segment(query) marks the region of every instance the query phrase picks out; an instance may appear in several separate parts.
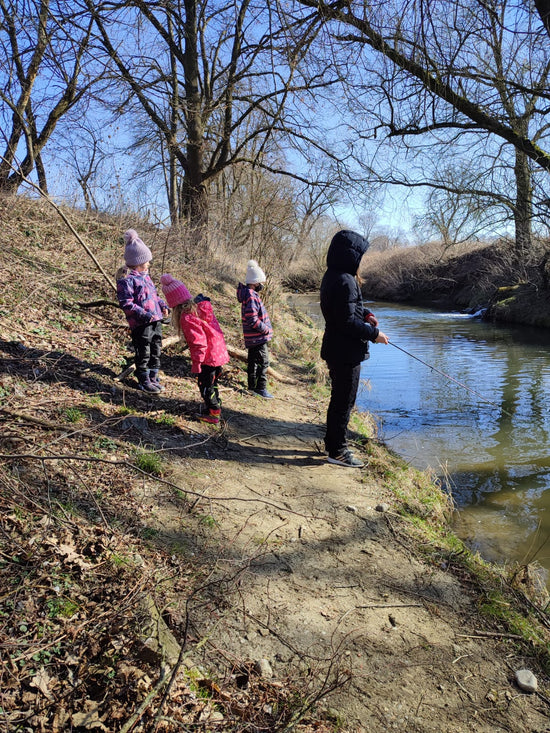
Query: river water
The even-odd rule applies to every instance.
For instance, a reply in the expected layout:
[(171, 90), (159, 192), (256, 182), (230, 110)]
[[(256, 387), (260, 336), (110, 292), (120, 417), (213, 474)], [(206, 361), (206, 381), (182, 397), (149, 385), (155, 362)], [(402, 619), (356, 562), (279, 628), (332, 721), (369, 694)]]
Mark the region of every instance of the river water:
[[(367, 303), (379, 320), (379, 325), (393, 343), (436, 369), (430, 368), (391, 345), (371, 344), (369, 360), (364, 363), (357, 407), (375, 415), (380, 438), (413, 466), (435, 472), (453, 496), (457, 508), (455, 532), (489, 561), (537, 561), (550, 571), (550, 332), (544, 329), (493, 325), (456, 312), (447, 312), (386, 303)], [(289, 300), (322, 324), (317, 296), (293, 296)], [(442, 372), (465, 385), (467, 389), (437, 372)]]

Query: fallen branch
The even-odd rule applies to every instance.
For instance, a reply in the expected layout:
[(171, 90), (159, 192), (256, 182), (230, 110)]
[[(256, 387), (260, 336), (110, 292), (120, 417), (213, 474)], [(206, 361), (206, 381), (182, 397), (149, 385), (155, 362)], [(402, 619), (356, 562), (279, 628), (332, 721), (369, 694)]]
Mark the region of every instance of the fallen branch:
[(38, 185), (26, 176), (21, 173), (21, 169), (14, 166), (2, 156), (0, 156), (1, 160), (9, 165), (12, 170), (20, 175), (22, 180), (32, 187), (56, 212), (92, 260), (98, 270), (113, 290), (116, 291), (116, 285), (112, 278), (107, 274), (95, 256), (91, 249), (82, 238), (67, 216), (52, 198)]
[(120, 305), (116, 302), (104, 299), (99, 300), (85, 303), (78, 302), (75, 304), (82, 308), (90, 308), (103, 306), (107, 306), (115, 308), (120, 310)]
[[(282, 374), (271, 367), (268, 367), (267, 374), (277, 381), (288, 384), (297, 384), (296, 380)], [(232, 346), (227, 346), (227, 351), (231, 357), (243, 362), (247, 363), (248, 359), (248, 355), (246, 351)], [(163, 348), (167, 348), (180, 342), (183, 348), (187, 348), (187, 344), (181, 341), (178, 336), (171, 336), (163, 339)], [(118, 375), (115, 377), (115, 381), (121, 381), (128, 377), (135, 369), (135, 364), (130, 364)]]
[[(288, 384), (295, 384), (297, 383), (295, 379), (285, 376), (271, 367), (268, 367), (267, 374), (277, 381)], [(245, 363), (248, 361), (248, 355), (246, 351), (232, 346), (227, 346), (227, 349), (230, 356)]]
[(120, 733), (128, 733), (140, 719), (155, 697), (161, 692), (163, 687), (167, 685), (172, 678), (172, 677), (169, 671), (161, 676), (158, 682), (154, 688), (152, 688), (137, 710), (125, 723), (120, 730)]

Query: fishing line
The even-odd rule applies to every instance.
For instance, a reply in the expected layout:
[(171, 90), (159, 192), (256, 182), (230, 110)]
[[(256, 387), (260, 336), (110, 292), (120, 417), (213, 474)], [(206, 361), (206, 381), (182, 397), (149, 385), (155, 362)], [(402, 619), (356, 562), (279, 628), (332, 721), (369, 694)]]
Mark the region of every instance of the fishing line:
[(483, 401), (501, 410), (510, 417), (514, 416), (500, 405), (490, 400), (478, 392), (446, 373), (433, 366), (389, 340), (388, 343), (407, 355), (421, 363), (432, 370), (476, 396)]

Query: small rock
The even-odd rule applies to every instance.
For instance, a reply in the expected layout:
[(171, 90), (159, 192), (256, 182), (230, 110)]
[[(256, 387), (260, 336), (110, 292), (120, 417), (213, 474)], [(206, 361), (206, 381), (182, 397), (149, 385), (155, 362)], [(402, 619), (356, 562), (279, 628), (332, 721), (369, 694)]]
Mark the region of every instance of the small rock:
[(375, 510), (382, 513), (389, 511), (390, 507), (387, 503), (381, 503), (375, 506)]
[(357, 513), (357, 507), (356, 507), (353, 505), (349, 505), (347, 506), (346, 507), (346, 511), (347, 511), (351, 513)]
[(522, 669), (515, 672), (515, 679), (517, 684), (520, 689), (526, 692), (531, 693), (537, 691), (538, 687), (538, 682), (536, 677), (531, 671), (526, 669)]
[(273, 675), (273, 671), (270, 662), (265, 658), (256, 661), (254, 665), (255, 671), (263, 678), (271, 678)]

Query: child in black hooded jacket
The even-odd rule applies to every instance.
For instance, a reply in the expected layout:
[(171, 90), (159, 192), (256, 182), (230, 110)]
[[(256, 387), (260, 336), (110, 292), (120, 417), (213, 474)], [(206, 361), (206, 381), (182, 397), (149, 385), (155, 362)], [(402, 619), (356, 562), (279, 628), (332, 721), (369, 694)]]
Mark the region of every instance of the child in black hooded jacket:
[(327, 362), (331, 383), (331, 396), (327, 414), (325, 445), (329, 463), (347, 467), (363, 467), (363, 463), (353, 456), (347, 445), (347, 428), (359, 385), (361, 362), (368, 358), (369, 342), (388, 344), (388, 337), (377, 328), (378, 322), (372, 313), (365, 309), (357, 275), (361, 259), (370, 244), (360, 235), (350, 230), (342, 230), (333, 237), (327, 253), (327, 269), (321, 282), (320, 303), (325, 322), (325, 327), (320, 356)]

